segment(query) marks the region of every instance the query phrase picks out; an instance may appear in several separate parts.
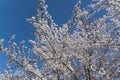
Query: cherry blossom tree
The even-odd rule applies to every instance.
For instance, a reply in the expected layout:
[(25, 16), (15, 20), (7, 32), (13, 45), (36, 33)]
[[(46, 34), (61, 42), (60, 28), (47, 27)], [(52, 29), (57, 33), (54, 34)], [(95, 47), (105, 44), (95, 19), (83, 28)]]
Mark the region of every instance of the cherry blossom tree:
[[(37, 14), (31, 18), (26, 20), (29, 22), (34, 26), (36, 30), (33, 33), (35, 37), (34, 40), (29, 40), (29, 41), (33, 46), (32, 48), (28, 46), (25, 46), (25, 42), (24, 40), (22, 41), (18, 44), (14, 42), (15, 36), (14, 34), (9, 41), (9, 45), (6, 49), (4, 46), (4, 41), (2, 38), (0, 41), (0, 51), (8, 56), (9, 58), (8, 62), (6, 66), (6, 74), (1, 74), (0, 76), (0, 80), (112, 80), (119, 79), (120, 77), (120, 0), (89, 0), (92, 2), (84, 8), (81, 8), (81, 4), (85, 4), (80, 0), (78, 1), (74, 7), (73, 13), (72, 17), (68, 20), (68, 22), (61, 26), (56, 25), (53, 20), (47, 9), (48, 6), (45, 4), (45, 0), (39, 0), (38, 6), (37, 9)], [(101, 16), (98, 15), (101, 14)]]

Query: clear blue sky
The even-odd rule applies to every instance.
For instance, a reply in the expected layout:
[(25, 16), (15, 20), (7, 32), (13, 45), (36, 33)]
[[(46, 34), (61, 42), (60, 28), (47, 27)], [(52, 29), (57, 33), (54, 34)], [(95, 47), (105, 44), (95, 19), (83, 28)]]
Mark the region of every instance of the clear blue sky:
[[(31, 31), (33, 28), (33, 26), (31, 24), (27, 23), (25, 19), (33, 16), (34, 14), (35, 16), (37, 4), (38, 0), (0, 0), (0, 38), (4, 38), (5, 40), (5, 46), (8, 39), (9, 41), (10, 36), (13, 34), (17, 35), (16, 36), (16, 42), (18, 42), (24, 39), (25, 40), (29, 40), (27, 39), (33, 38), (33, 34), (32, 36)], [(49, 12), (52, 16), (55, 22), (59, 25), (63, 24), (71, 17), (73, 8), (75, 4), (78, 0), (46, 0), (47, 5), (48, 3), (48, 8)], [(7, 57), (1, 53), (0, 54), (0, 72), (1, 70), (2, 72), (5, 67), (5, 65), (7, 61)]]

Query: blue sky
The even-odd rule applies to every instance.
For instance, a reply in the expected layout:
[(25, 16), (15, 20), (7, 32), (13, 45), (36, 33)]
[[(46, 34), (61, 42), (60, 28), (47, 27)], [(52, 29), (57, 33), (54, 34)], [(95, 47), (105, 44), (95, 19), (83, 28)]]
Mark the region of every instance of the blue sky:
[[(10, 35), (11, 37), (14, 33), (16, 36), (16, 40), (14, 41), (18, 42), (22, 40), (26, 40), (27, 41), (29, 39), (33, 38), (33, 34), (32, 36), (31, 31), (33, 28), (34, 27), (30, 24), (26, 22), (26, 18), (27, 18), (31, 17), (36, 14), (36, 9), (38, 0), (0, 0), (0, 39), (3, 38), (5, 39), (5, 44), (6, 46), (8, 39), (9, 41)], [(46, 0), (46, 2), (48, 5), (48, 10), (50, 14), (51, 14), (53, 18), (56, 23), (56, 24), (60, 25), (66, 23), (69, 18), (71, 17), (73, 8), (75, 4), (78, 1), (76, 0)], [(7, 57), (4, 54), (0, 53), (0, 71), (4, 71), (2, 70), (5, 69), (5, 65), (7, 61)]]

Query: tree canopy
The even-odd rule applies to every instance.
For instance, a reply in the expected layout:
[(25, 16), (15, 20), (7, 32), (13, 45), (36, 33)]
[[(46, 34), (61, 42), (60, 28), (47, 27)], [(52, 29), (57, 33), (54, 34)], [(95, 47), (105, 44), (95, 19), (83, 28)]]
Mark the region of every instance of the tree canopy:
[[(4, 45), (4, 39), (0, 39), (0, 51), (8, 56), (9, 58), (8, 64), (6, 64), (6, 74), (0, 74), (0, 79), (3, 80), (58, 80), (114, 80), (120, 78), (120, 1), (118, 0), (91, 0), (91, 3), (84, 8), (81, 8), (82, 1), (80, 0), (78, 1), (74, 7), (73, 14), (66, 24), (61, 25), (63, 26), (58, 26), (54, 21), (49, 13), (47, 9), (47, 4), (46, 6), (45, 0), (39, 0), (37, 8), (37, 12), (36, 15), (26, 20), (30, 23), (35, 27), (35, 31), (33, 31), (34, 36), (34, 40), (29, 39), (29, 41), (33, 46), (32, 48), (28, 46), (25, 46), (25, 42), (24, 40), (22, 41), (18, 44), (14, 42), (15, 36), (15, 35), (12, 36), (9, 42), (9, 46), (5, 48)], [(101, 13), (105, 13), (100, 16), (98, 15)]]

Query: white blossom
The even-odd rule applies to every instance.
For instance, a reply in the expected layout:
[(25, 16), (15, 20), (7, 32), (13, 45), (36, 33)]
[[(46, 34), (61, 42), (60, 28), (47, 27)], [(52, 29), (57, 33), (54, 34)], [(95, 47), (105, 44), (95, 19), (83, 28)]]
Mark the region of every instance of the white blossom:
[[(9, 60), (6, 66), (6, 69), (4, 74), (0, 73), (0, 80), (14, 80), (12, 79), (19, 80), (114, 80), (118, 78), (120, 78), (120, 63), (119, 65), (120, 59), (120, 30), (119, 32), (120, 22), (120, 4), (119, 0), (91, 0), (91, 4), (84, 6), (87, 8), (82, 8), (80, 4), (84, 4), (84, 1), (80, 0), (77, 2), (74, 8), (72, 17), (68, 20), (69, 21), (61, 26), (59, 26), (53, 22), (54, 21), (49, 13), (47, 9), (48, 6), (45, 4), (45, 0), (39, 0), (39, 1), (37, 9), (37, 14), (31, 18), (26, 20), (29, 22), (33, 25), (35, 29), (34, 34), (35, 39), (29, 39), (28, 42), (34, 46), (30, 47), (32, 46), (27, 46), (25, 45), (26, 41), (22, 41), (18, 45), (15, 41), (14, 43), (15, 35), (12, 36), (9, 42), (9, 43), (8, 47), (4, 47), (4, 39), (0, 39), (0, 51), (6, 55), (8, 56)], [(104, 10), (103, 15), (101, 13), (102, 10)], [(95, 17), (97, 14), (98, 18)], [(101, 16), (98, 15), (100, 14)]]

